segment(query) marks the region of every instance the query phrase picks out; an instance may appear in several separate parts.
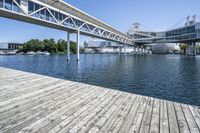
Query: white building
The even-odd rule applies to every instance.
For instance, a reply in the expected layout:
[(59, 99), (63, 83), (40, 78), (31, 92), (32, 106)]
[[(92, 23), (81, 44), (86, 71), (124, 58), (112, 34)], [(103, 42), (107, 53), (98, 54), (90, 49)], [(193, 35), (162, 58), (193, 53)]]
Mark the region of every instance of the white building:
[(102, 41), (88, 41), (90, 42), (85, 42), (84, 47), (85, 52), (88, 53), (125, 53), (126, 50), (126, 53), (138, 54), (147, 53), (147, 50), (140, 48), (132, 46), (128, 46), (124, 47), (124, 45), (115, 43), (116, 42)]
[(20, 45), (23, 45), (20, 43), (6, 42), (2, 42), (4, 43), (0, 43), (0, 54), (11, 54), (12, 52), (12, 54), (16, 52), (19, 48)]
[(179, 44), (177, 43), (162, 43), (158, 44), (153, 44), (151, 47), (152, 53), (155, 54), (167, 54), (174, 53), (175, 49), (176, 50), (180, 51)]

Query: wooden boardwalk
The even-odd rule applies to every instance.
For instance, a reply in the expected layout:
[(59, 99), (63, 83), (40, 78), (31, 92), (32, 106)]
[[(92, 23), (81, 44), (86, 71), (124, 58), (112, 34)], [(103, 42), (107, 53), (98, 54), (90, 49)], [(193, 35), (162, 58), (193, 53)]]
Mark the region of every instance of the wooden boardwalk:
[(59, 79), (10, 69), (0, 67), (0, 133), (8, 132), (9, 133), (23, 132), (54, 133), (58, 132), (61, 133), (70, 132), (74, 133), (79, 132), (88, 132), (93, 133), (97, 132), (104, 133), (150, 133), (200, 133), (200, 110), (198, 107), (182, 104), (172, 102), (128, 93), (101, 87)]

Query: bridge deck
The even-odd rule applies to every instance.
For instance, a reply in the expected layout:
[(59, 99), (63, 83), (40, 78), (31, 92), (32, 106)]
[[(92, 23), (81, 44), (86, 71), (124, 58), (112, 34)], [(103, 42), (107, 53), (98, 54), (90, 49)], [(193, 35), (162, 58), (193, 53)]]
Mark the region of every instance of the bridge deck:
[(25, 132), (73, 132), (116, 132), (125, 133), (129, 132), (133, 133), (134, 131), (143, 133), (147, 132), (174, 133), (183, 132), (200, 133), (200, 109), (194, 106), (176, 103), (168, 101), (122, 92), (115, 90), (65, 80), (39, 75), (0, 67), (0, 132), (12, 132), (14, 133), (18, 131)]

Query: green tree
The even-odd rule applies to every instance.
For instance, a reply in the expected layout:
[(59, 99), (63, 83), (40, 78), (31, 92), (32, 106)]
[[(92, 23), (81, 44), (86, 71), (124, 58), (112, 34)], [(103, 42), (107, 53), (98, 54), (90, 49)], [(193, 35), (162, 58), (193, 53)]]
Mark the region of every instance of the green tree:
[(186, 44), (180, 44), (180, 48), (181, 52), (185, 55), (186, 53), (186, 49), (187, 51), (188, 45)]
[(50, 53), (57, 53), (58, 52), (57, 47), (57, 46), (54, 39), (49, 39), (51, 40), (46, 39), (44, 40), (43, 41), (44, 47), (43, 51), (48, 51)]
[(57, 44), (57, 48), (59, 52), (66, 53), (66, 44), (67, 44), (65, 40), (59, 39), (61, 40), (58, 40)]
[(200, 51), (200, 45), (197, 45), (196, 49), (199, 53)]
[(70, 50), (72, 53), (76, 53), (76, 43), (72, 41), (70, 43)]
[[(67, 43), (66, 41), (61, 39), (57, 41), (57, 44), (54, 39), (45, 39), (42, 41), (41, 41), (37, 39), (32, 39), (30, 40), (25, 43), (19, 48), (19, 52), (23, 52), (26, 53), (30, 51), (38, 52), (39, 51), (48, 51), (50, 53), (56, 53), (60, 52), (62, 53), (66, 53), (67, 49)], [(76, 43), (72, 41), (70, 41), (70, 52), (75, 53), (76, 53)], [(80, 50), (81, 51), (82, 51), (81, 47)]]

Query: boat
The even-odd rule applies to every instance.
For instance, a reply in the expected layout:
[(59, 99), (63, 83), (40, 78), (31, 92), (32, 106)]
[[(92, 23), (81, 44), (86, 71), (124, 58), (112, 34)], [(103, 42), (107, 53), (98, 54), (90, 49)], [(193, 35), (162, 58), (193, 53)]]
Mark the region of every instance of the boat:
[(50, 53), (46, 51), (45, 50), (44, 55), (50, 55)]
[(36, 53), (32, 51), (28, 52), (27, 51), (26, 55), (36, 55)]

